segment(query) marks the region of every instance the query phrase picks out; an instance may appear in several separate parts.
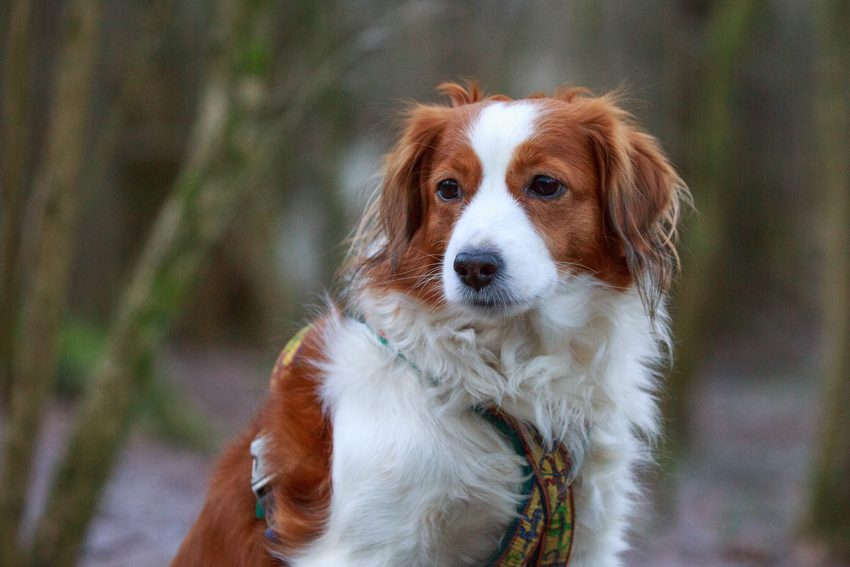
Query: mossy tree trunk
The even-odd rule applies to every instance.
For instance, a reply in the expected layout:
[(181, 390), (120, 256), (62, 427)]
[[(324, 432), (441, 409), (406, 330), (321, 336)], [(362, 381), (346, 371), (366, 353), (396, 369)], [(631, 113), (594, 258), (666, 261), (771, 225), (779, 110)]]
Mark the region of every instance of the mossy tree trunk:
[(817, 29), (819, 40), (815, 119), (818, 154), (817, 166), (823, 189), (823, 217), (825, 238), (823, 307), (824, 337), (826, 342), (824, 414), (813, 473), (809, 508), (805, 528), (806, 534), (823, 546), (831, 557), (844, 562), (850, 561), (850, 410), (850, 274), (850, 33), (850, 4), (844, 0), (828, 0), (821, 4)]
[(81, 169), (86, 153), (95, 70), (99, 47), (102, 0), (74, 0), (68, 7), (65, 31), (58, 60), (56, 88), (50, 107), (48, 132), (32, 195), (39, 214), (39, 228), (21, 314), (20, 328), (16, 334), (12, 368), (12, 394), (6, 429), (5, 450), (0, 477), (0, 560), (4, 566), (16, 565), (18, 532), (29, 480), (33, 454), (53, 372), (57, 331), (65, 306), (75, 234), (82, 205)]

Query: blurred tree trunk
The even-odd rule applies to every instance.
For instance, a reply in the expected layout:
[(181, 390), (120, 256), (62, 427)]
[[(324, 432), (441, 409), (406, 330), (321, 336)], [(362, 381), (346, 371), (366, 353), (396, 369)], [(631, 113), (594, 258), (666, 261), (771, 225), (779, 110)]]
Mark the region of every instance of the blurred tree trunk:
[(14, 565), (18, 533), (40, 424), (53, 371), (57, 329), (65, 306), (76, 227), (82, 204), (81, 169), (86, 151), (96, 62), (99, 44), (102, 5), (100, 0), (76, 0), (69, 5), (58, 67), (57, 87), (50, 107), (50, 122), (41, 163), (36, 176), (33, 194), (39, 213), (38, 239), (21, 316), (20, 328), (15, 338), (11, 404), (7, 425), (0, 484), (0, 559), (4, 565)]
[(4, 92), (0, 96), (3, 106), (0, 112), (0, 135), (3, 139), (2, 172), (0, 179), (3, 193), (2, 214), (0, 221), (0, 282), (0, 403), (8, 405), (11, 397), (13, 344), (18, 308), (18, 289), (17, 270), (21, 225), (22, 199), (28, 161), (30, 83), (29, 75), (31, 28), (31, 2), (27, 0), (14, 0), (9, 8), (9, 23), (6, 40), (6, 56), (3, 61), (4, 79)]
[[(680, 250), (682, 274), (674, 293), (672, 308), (675, 366), (665, 385), (662, 407), (665, 428), (663, 444), (659, 452), (662, 471), (667, 472), (658, 477), (654, 503), (659, 518), (666, 522), (674, 519), (677, 506), (674, 472), (688, 448), (691, 388), (717, 327), (718, 309), (717, 275), (727, 249), (726, 235), (727, 210), (733, 201), (727, 184), (736, 131), (733, 98), (737, 86), (736, 73), (757, 16), (764, 6), (766, 0), (719, 0), (706, 9), (706, 16), (691, 14), (690, 28), (685, 24), (686, 37), (679, 37), (670, 56), (673, 61), (679, 99), (678, 118), (682, 124), (680, 136), (686, 179), (693, 197), (695, 211), (683, 226)], [(694, 29), (703, 32), (703, 49), (697, 53), (684, 54), (685, 42), (692, 43)], [(678, 18), (674, 28), (678, 33), (683, 27), (683, 19)], [(679, 9), (686, 13), (687, 9), (680, 4)]]
[(262, 25), (268, 4), (242, 0), (220, 0), (213, 28), (214, 47), (186, 163), (159, 215), (126, 290), (119, 301), (105, 353), (98, 364), (47, 503), (36, 530), (33, 552), (35, 564), (68, 567), (75, 562), (83, 537), (118, 450), (131, 424), (134, 407), (149, 378), (148, 366), (158, 346), (181, 311), (203, 263), (246, 198), (267, 183), (271, 167), (319, 94), (333, 84), (363, 48), (357, 48), (359, 37), (334, 52), (291, 92), (277, 121), (268, 122), (269, 105), (274, 99), (267, 90), (273, 54), (256, 52), (273, 44), (265, 34), (274, 32), (274, 26)]
[(850, 33), (850, 4), (845, 0), (830, 0), (823, 3), (817, 28), (820, 50), (818, 59), (815, 133), (819, 155), (816, 170), (820, 175), (823, 188), (823, 213), (825, 236), (823, 315), (826, 352), (824, 414), (816, 456), (808, 514), (805, 527), (807, 534), (824, 546), (829, 556), (840, 561), (850, 561), (850, 410), (850, 274)]
[(85, 398), (64, 459), (60, 465), (45, 511), (39, 522), (33, 547), (36, 565), (69, 566), (74, 565), (87, 526), (95, 511), (101, 490), (110, 473), (115, 454), (128, 430), (139, 394), (150, 374), (148, 367), (155, 347), (159, 343), (190, 289), (194, 276), (207, 252), (215, 243), (241, 200), (243, 190), (234, 184), (235, 168), (250, 161), (249, 147), (240, 146), (238, 136), (254, 126), (252, 118), (235, 98), (240, 69), (239, 50), (256, 38), (244, 37), (252, 4), (238, 0), (220, 0), (212, 30), (213, 43), (207, 77), (185, 165), (160, 213), (143, 253), (119, 302), (109, 335), (106, 350), (95, 370), (91, 389)]
[(686, 149), (687, 181), (692, 192), (696, 212), (684, 228), (681, 250), (683, 267), (682, 276), (674, 302), (673, 329), (676, 342), (676, 366), (668, 382), (663, 411), (668, 427), (668, 452), (677, 453), (687, 441), (688, 405), (693, 378), (705, 356), (710, 337), (716, 331), (717, 297), (715, 276), (726, 249), (725, 235), (726, 209), (732, 202), (728, 188), (729, 164), (735, 141), (735, 116), (732, 99), (736, 89), (736, 72), (747, 45), (754, 24), (765, 6), (765, 0), (723, 0), (715, 4), (706, 26), (706, 48), (695, 62), (681, 74), (683, 96), (695, 101), (695, 107), (686, 109), (691, 123), (686, 126), (682, 142)]
[(28, 0), (12, 0), (9, 10), (9, 23), (6, 37), (5, 56), (3, 61), (4, 87), (0, 97), (2, 104), (0, 111), (0, 137), (2, 141), (2, 155), (0, 159), (0, 186), (2, 190), (0, 217), (0, 294), (0, 404), (6, 406), (10, 403), (12, 382), (12, 354), (18, 307), (18, 289), (17, 268), (21, 229), (22, 207), (24, 188), (29, 161), (29, 125), (31, 93), (29, 75), (30, 64), (32, 21), (32, 2)]

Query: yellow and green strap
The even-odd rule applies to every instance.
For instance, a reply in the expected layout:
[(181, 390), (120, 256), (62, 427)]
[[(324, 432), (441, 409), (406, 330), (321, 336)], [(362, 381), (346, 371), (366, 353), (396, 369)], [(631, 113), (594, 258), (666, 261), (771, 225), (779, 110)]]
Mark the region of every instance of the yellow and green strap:
[(488, 567), (553, 567), (566, 565), (571, 551), (574, 520), (574, 513), (571, 482), (571, 459), (562, 444), (548, 448), (541, 435), (532, 426), (522, 423), (495, 408), (478, 412), (509, 440), (518, 454), (526, 459), (527, 463), (523, 472), (528, 479), (523, 489), (523, 499), (515, 519), (502, 538), (499, 548), (488, 563)]
[(294, 361), (296, 356), (300, 350), (307, 335), (312, 328), (312, 325), (307, 325), (297, 332), (288, 342), (277, 359), (271, 376), (270, 387), (271, 391), (275, 390), (280, 382), (283, 373), (287, 371)]

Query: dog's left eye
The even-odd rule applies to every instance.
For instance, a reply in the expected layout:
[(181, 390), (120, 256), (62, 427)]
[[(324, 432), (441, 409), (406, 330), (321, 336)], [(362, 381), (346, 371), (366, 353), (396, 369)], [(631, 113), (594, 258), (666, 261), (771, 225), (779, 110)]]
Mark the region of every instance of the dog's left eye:
[(458, 182), (453, 179), (447, 179), (440, 182), (438, 185), (437, 193), (440, 198), (445, 201), (449, 201), (454, 200), (460, 197), (460, 188)]
[(556, 179), (545, 175), (536, 175), (533, 179), (527, 189), (528, 192), (537, 196), (544, 197), (553, 197), (559, 195), (565, 191), (566, 187)]

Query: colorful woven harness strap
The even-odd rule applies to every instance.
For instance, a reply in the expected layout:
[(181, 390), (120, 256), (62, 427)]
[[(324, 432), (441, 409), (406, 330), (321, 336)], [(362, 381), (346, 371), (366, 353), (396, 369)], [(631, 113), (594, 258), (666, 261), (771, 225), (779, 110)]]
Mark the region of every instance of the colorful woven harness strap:
[[(562, 443), (549, 448), (534, 426), (516, 420), (498, 409), (477, 409), (473, 410), (499, 431), (526, 462), (523, 472), (526, 481), (522, 488), (522, 499), (515, 518), (500, 541), (499, 548), (485, 565), (489, 567), (553, 567), (566, 565), (571, 552), (574, 518), (571, 458)], [(276, 389), (287, 371), (297, 362), (297, 357), (311, 326), (302, 329), (289, 341), (276, 362), (271, 379), (271, 390)], [(258, 501), (257, 517), (268, 517), (267, 508), (272, 505), (271, 498), (265, 496), (271, 490), (264, 490), (263, 496), (255, 489)], [(252, 447), (256, 470), (264, 471), (262, 454), (255, 455)], [(274, 478), (273, 474), (251, 481), (260, 481), (265, 488)], [(383, 335), (376, 332), (381, 343), (389, 348), (389, 344)], [(265, 432), (261, 431), (256, 440), (264, 440)], [(412, 365), (402, 354), (400, 358)], [(274, 532), (271, 526), (267, 534)]]
[(489, 409), (478, 412), (511, 442), (517, 454), (525, 458), (524, 473), (528, 480), (523, 488), (523, 498), (516, 517), (500, 541), (499, 548), (488, 563), (488, 567), (553, 567), (566, 565), (570, 555), (573, 537), (574, 513), (570, 456), (563, 445), (559, 443), (549, 449), (537, 429), (496, 409)]

